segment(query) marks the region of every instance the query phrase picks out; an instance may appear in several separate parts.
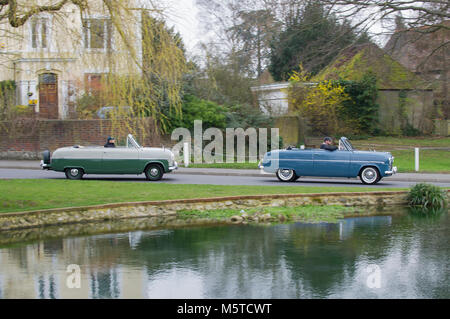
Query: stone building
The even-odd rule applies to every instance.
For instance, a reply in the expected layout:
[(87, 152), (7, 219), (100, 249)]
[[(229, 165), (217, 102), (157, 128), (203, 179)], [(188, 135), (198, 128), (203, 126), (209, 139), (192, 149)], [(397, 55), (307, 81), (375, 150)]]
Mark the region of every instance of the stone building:
[[(137, 9), (130, 10), (123, 16), (124, 34), (134, 49), (135, 56), (131, 57), (127, 48), (102, 1), (91, 0), (89, 11), (83, 12), (76, 6), (70, 3), (66, 4), (60, 11), (53, 13), (44, 12), (34, 16), (19, 28), (11, 28), (6, 20), (0, 24), (0, 81), (13, 80), (16, 86), (16, 105), (29, 105), (41, 118), (56, 119), (67, 119), (73, 110), (77, 95), (82, 93), (98, 90), (103, 76), (111, 72), (122, 74), (140, 72), (138, 65), (142, 59), (141, 11)], [(135, 8), (135, 0), (125, 0), (130, 2), (130, 8)]]
[(441, 108), (441, 112), (440, 116), (446, 119), (450, 119), (450, 97), (448, 94), (450, 87), (449, 83), (450, 73), (450, 20), (442, 22), (441, 24), (413, 29), (408, 29), (402, 22), (401, 18), (397, 18), (396, 23), (396, 29), (394, 33), (386, 44), (384, 50), (404, 66), (427, 81), (433, 84), (436, 102)]
[[(323, 80), (338, 79), (360, 81), (366, 72), (371, 72), (377, 77), (379, 114), (379, 129), (386, 134), (402, 134), (405, 128), (409, 127), (424, 133), (432, 133), (435, 128), (434, 120), (437, 113), (436, 109), (433, 84), (423, 78), (400, 63), (376, 45), (372, 44), (365, 44), (347, 48), (316, 76), (312, 78), (310, 83), (304, 83), (304, 85), (312, 85)], [(263, 82), (265, 84), (252, 88), (261, 109), (266, 112), (277, 117), (277, 124), (280, 128), (280, 134), (285, 140), (294, 145), (299, 141), (303, 139), (304, 135), (314, 136), (316, 132), (309, 132), (305, 123), (291, 107), (288, 102), (287, 91), (289, 83), (277, 83)]]
[(316, 76), (312, 80), (317, 81), (333, 79), (339, 79), (359, 81), (366, 73), (370, 72), (375, 75), (377, 79), (379, 112), (379, 129), (386, 134), (402, 134), (403, 129), (410, 127), (424, 133), (432, 133), (434, 129), (433, 119), (437, 116), (434, 101), (433, 85), (401, 64), (375, 44), (365, 44), (347, 48), (341, 52), (339, 56)]

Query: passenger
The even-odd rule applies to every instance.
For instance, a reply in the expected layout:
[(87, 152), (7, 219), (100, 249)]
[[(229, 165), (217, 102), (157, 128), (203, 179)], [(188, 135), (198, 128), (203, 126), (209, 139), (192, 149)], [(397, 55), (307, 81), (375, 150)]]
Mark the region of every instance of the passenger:
[(322, 149), (330, 151), (334, 151), (338, 149), (338, 147), (333, 145), (332, 144), (332, 139), (330, 137), (326, 137), (324, 138), (324, 142), (325, 143), (321, 144), (320, 149)]
[(116, 147), (115, 144), (115, 139), (112, 137), (108, 137), (107, 142), (104, 146), (104, 147), (108, 148), (112, 148)]

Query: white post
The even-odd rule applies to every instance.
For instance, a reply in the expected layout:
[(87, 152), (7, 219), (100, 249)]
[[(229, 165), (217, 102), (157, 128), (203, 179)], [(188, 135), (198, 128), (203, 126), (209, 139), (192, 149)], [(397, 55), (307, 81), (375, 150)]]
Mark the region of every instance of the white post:
[(183, 145), (184, 164), (185, 167), (188, 167), (189, 165), (190, 160), (189, 147), (189, 143), (185, 142)]
[(415, 148), (415, 171), (418, 172), (419, 170), (419, 148)]

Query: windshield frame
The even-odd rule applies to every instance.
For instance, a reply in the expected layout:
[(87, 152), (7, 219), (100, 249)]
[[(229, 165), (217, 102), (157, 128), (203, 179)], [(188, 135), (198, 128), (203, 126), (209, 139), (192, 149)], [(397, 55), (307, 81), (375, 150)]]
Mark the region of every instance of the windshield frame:
[(128, 133), (126, 147), (129, 148), (133, 147), (135, 148), (139, 148), (137, 149), (141, 148), (141, 147), (130, 133), (129, 135)]
[(342, 143), (348, 151), (354, 151), (353, 145), (350, 142), (346, 137), (341, 137), (340, 142), (342, 142)]

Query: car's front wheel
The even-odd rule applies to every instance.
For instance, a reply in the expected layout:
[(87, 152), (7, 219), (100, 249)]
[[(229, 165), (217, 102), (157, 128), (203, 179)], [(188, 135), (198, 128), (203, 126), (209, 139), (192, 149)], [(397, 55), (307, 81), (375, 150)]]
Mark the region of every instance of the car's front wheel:
[(74, 180), (78, 180), (82, 179), (83, 175), (84, 175), (84, 171), (82, 169), (76, 168), (69, 168), (65, 169), (65, 174), (67, 179)]
[(147, 180), (153, 181), (157, 181), (162, 179), (164, 172), (162, 166), (157, 164), (151, 164), (150, 166), (149, 164), (145, 170), (145, 173)]
[(363, 184), (373, 185), (377, 183), (381, 180), (381, 177), (379, 172), (377, 168), (373, 167), (366, 167), (361, 171), (360, 178)]
[(294, 170), (288, 169), (279, 169), (276, 173), (277, 178), (281, 181), (284, 182), (292, 182), (296, 180), (298, 178)]

